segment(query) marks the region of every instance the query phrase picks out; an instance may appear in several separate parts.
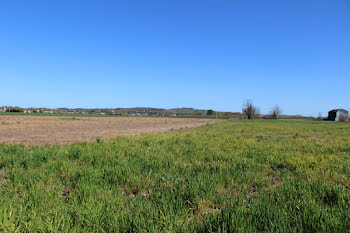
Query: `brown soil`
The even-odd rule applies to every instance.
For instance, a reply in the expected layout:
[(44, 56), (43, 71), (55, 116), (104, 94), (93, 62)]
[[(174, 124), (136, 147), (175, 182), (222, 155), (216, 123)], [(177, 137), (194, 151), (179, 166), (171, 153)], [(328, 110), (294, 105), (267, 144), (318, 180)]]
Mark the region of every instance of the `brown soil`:
[(96, 138), (107, 138), (128, 135), (138, 135), (148, 133), (156, 133), (187, 128), (196, 127), (201, 125), (219, 122), (221, 120), (209, 119), (171, 118), (135, 117), (86, 117), (34, 116), (0, 116), (0, 142), (4, 142), (12, 144), (38, 145), (49, 144), (62, 144), (85, 141), (87, 142), (96, 140)]

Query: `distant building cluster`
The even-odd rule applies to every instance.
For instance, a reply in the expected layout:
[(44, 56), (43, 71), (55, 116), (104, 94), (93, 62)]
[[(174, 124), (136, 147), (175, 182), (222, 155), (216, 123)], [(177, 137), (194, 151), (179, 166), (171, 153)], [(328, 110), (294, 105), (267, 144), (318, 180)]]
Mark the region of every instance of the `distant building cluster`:
[(31, 113), (51, 113), (51, 114), (55, 113), (55, 111), (54, 109), (40, 108), (24, 108), (8, 106), (3, 106), (5, 107), (0, 107), (0, 112), (14, 112)]
[(148, 108), (121, 108), (109, 109), (111, 108), (105, 109), (91, 109), (77, 108), (73, 109), (67, 108), (59, 108), (55, 109), (43, 108), (24, 108), (8, 106), (3, 106), (5, 107), (0, 107), (0, 112), (13, 112), (32, 113), (55, 114), (87, 114), (110, 115), (120, 115), (143, 116), (166, 116), (189, 115), (207, 115), (207, 110), (201, 110), (189, 108), (168, 109)]
[(83, 114), (106, 115), (118, 115), (141, 116), (168, 116), (172, 117), (179, 116), (207, 116), (215, 118), (215, 117), (234, 118), (241, 118), (242, 114), (238, 112), (217, 112), (213, 110), (204, 110), (189, 108), (164, 109), (154, 108), (145, 108), (141, 107), (131, 108), (119, 108), (93, 109), (77, 108), (73, 109), (67, 108), (58, 108), (54, 109), (44, 108), (24, 108), (8, 106), (3, 106), (5, 107), (0, 107), (0, 112), (15, 112), (30, 113), (53, 114)]

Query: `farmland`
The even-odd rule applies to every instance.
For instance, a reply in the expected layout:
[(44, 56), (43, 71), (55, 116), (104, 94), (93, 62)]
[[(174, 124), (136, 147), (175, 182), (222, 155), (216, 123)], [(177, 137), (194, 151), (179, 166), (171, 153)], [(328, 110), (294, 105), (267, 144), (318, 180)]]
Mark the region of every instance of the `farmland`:
[(60, 116), (10, 115), (0, 115), (0, 140), (9, 143), (32, 145), (36, 145), (53, 144), (57, 143), (64, 144), (75, 142), (79, 142), (94, 141), (98, 138), (105, 138), (130, 135), (137, 135), (149, 133), (155, 133), (178, 130), (184, 128), (189, 128), (199, 126), (205, 124), (211, 124), (220, 121), (212, 119), (191, 119), (148, 117), (80, 117), (72, 115), (68, 116), (64, 115)]
[[(58, 144), (29, 146), (0, 143), (0, 231), (13, 232), (150, 232), (350, 232), (350, 123), (307, 121), (240, 120), (220, 122), (216, 124), (201, 124), (197, 128), (161, 133), (101, 139), (90, 142), (81, 142), (65, 145)], [(83, 120), (69, 119), (61, 120), (52, 116), (58, 122), (84, 122)]]

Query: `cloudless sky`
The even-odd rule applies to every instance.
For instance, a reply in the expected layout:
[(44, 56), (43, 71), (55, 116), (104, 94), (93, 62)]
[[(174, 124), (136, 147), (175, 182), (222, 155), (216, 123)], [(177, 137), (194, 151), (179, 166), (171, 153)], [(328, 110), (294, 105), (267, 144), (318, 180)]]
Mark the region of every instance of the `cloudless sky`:
[(350, 110), (350, 0), (255, 0), (226, 1), (222, 0), (126, 0), (122, 1), (90, 0), (0, 0), (0, 106), (6, 105), (26, 107), (85, 107), (89, 108), (146, 106), (166, 108), (189, 107), (227, 111), (241, 111), (242, 103), (249, 98), (266, 114), (276, 103), (288, 114), (316, 115), (320, 112), (325, 116), (328, 110), (335, 108), (344, 108)]

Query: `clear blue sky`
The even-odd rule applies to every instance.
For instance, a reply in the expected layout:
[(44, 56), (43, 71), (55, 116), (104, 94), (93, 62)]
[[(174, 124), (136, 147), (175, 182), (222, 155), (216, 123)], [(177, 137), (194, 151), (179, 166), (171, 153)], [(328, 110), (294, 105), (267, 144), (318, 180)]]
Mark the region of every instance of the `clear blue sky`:
[(240, 111), (244, 99), (251, 98), (264, 114), (277, 103), (288, 114), (317, 115), (320, 111), (324, 116), (328, 110), (334, 108), (350, 109), (350, 0), (283, 0), (269, 1), (175, 0), (113, 1), (93, 0), (41, 0), (0, 0), (0, 105), (15, 105), (25, 107), (125, 107), (146, 106), (166, 108), (187, 107), (228, 111)]

